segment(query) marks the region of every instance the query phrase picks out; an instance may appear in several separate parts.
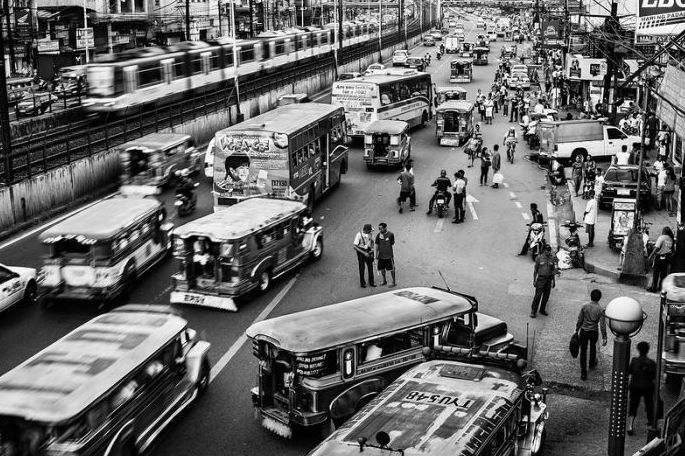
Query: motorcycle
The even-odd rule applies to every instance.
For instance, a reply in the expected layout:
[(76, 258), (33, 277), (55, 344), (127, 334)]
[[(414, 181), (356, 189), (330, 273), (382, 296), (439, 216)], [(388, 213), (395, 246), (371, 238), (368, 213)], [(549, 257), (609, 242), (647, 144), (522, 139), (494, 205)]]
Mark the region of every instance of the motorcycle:
[(441, 60), (441, 56), (442, 54), (438, 51), (436, 54), (436, 58), (437, 60)]
[(527, 225), (530, 229), (528, 237), (529, 252), (531, 252), (531, 256), (534, 261), (537, 257), (543, 250), (546, 243), (545, 238), (545, 231), (543, 223), (532, 223)]
[(440, 191), (437, 194), (435, 202), (438, 218), (442, 218), (447, 211), (447, 197), (446, 192)]
[(541, 450), (545, 443), (546, 429), (546, 422), (549, 417), (547, 406), (547, 399), (548, 389), (543, 387), (541, 393), (535, 392), (535, 387), (542, 385), (542, 379), (539, 373), (535, 370), (522, 373), (522, 378), (525, 382), (524, 399), (522, 409), (522, 415), (524, 418), (523, 425), (518, 434), (522, 437), (524, 448), (530, 448), (530, 455), (539, 455)]
[[(197, 197), (194, 192), (190, 198), (182, 193), (176, 193), (176, 199), (173, 205), (176, 207), (177, 213), (179, 217), (184, 217), (190, 215), (194, 210), (196, 206), (197, 202)], [(194, 183), (192, 188), (197, 188), (199, 185), (199, 183)]]
[(570, 258), (572, 267), (577, 268), (584, 268), (584, 252), (577, 230), (581, 225), (574, 222), (571, 222), (561, 225), (569, 229), (570, 233), (565, 240), (566, 247), (562, 248), (568, 252)]

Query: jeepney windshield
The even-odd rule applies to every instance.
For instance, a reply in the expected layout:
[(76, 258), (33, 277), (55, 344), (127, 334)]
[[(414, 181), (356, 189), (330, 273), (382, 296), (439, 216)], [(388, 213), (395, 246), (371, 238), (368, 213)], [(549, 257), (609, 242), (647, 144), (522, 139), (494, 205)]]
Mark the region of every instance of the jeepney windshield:
[(108, 242), (103, 242), (93, 243), (89, 240), (84, 241), (77, 238), (63, 239), (56, 242), (46, 244), (48, 249), (49, 256), (53, 258), (64, 257), (80, 258), (91, 254), (93, 258), (107, 259), (111, 257), (113, 253), (112, 245)]
[(47, 432), (44, 426), (40, 424), (27, 421), (23, 419), (15, 417), (0, 417), (0, 454), (4, 456), (38, 456), (43, 454), (42, 448), (46, 442), (47, 438)]

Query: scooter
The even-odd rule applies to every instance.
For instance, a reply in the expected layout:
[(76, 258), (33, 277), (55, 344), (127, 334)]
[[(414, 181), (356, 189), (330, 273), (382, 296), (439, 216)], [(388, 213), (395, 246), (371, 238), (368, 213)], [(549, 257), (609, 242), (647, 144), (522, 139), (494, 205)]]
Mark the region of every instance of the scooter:
[[(176, 197), (174, 204), (175, 208), (176, 206), (177, 213), (179, 217), (184, 217), (190, 215), (194, 210), (196, 206), (197, 202), (197, 197), (195, 193), (189, 198), (185, 195), (177, 192)], [(193, 187), (196, 188), (199, 186), (199, 183), (194, 183)]]
[(441, 56), (442, 56), (441, 52), (437, 51), (439, 52), (436, 52), (436, 58), (438, 61), (441, 60)]
[(447, 196), (445, 192), (439, 191), (437, 194), (435, 202), (438, 218), (442, 218), (447, 211)]
[(528, 241), (529, 247), (529, 251), (533, 260), (535, 260), (537, 257), (543, 250), (546, 243), (545, 239), (545, 235), (544, 224), (540, 223), (534, 223), (526, 225), (530, 227), (530, 231)]
[(570, 222), (562, 225), (563, 226), (568, 228), (570, 232), (569, 237), (565, 239), (566, 248), (564, 250), (568, 251), (571, 261), (571, 265), (575, 268), (584, 268), (584, 252), (577, 230), (580, 225), (574, 222)]

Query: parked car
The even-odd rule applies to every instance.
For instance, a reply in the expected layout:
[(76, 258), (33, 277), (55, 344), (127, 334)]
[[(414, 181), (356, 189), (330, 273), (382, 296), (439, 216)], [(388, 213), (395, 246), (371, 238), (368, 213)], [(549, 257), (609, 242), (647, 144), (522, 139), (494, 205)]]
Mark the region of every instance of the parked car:
[[(636, 198), (638, 173), (639, 167), (636, 165), (618, 165), (612, 164), (606, 171), (599, 198), (599, 205), (603, 207), (610, 207), (615, 198)], [(651, 201), (650, 177), (643, 167), (640, 188), (640, 208), (648, 208)]]
[(7, 266), (0, 264), (0, 311), (5, 310), (14, 305), (21, 302), (28, 304), (34, 304), (37, 294), (37, 274), (36, 269), (30, 268)]
[(435, 46), (435, 38), (431, 35), (425, 35), (423, 38), (423, 45), (426, 46)]
[(386, 69), (385, 65), (377, 63), (376, 63), (369, 65), (369, 67), (365, 70), (364, 74), (366, 75), (374, 73), (376, 71), (382, 71)]
[(405, 66), (407, 60), (409, 56), (409, 54), (407, 50), (397, 50), (393, 52), (392, 61), (392, 65), (395, 66)]
[[(357, 72), (347, 72), (343, 73), (340, 73), (338, 77), (339, 82), (340, 81), (344, 80), (353, 79), (361, 76), (361, 73)], [(376, 64), (374, 65), (378, 65), (380, 64)]]
[(34, 93), (24, 97), (21, 101), (18, 102), (16, 109), (16, 117), (41, 114), (48, 110), (51, 104), (58, 101), (58, 97), (50, 93), (45, 92), (43, 93)]
[(409, 57), (406, 61), (405, 65), (407, 68), (414, 69), (421, 72), (424, 71), (425, 62), (424, 62), (423, 58), (419, 57)]

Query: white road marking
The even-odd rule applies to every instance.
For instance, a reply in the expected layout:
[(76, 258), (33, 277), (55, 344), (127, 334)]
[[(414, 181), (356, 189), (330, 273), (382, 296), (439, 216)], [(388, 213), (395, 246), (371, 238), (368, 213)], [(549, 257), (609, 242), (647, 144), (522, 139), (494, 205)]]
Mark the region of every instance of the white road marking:
[(521, 209), (522, 207), (521, 203), (519, 201), (515, 201), (514, 204), (515, 204), (517, 208)]
[(434, 232), (440, 232), (443, 230), (444, 224), (444, 218), (442, 218), (438, 220), (434, 229)]
[(517, 195), (515, 193), (511, 192), (509, 192), (510, 198), (512, 199), (516, 199), (517, 197)]
[(530, 215), (524, 212), (521, 212), (521, 214), (524, 220), (527, 221), (531, 219)]
[[(247, 341), (247, 336), (243, 333), (219, 359), (214, 365), (211, 371), (210, 379), (210, 383), (217, 378), (220, 373), (224, 369), (239, 350)], [(288, 281), (284, 287), (279, 292), (254, 320), (251, 325), (256, 323), (266, 318), (285, 296), (296, 282), (298, 275), (296, 275)]]
[(549, 235), (549, 239), (550, 247), (551, 245), (553, 251), (556, 251), (558, 247), (557, 243), (556, 232), (556, 224), (554, 219), (549, 218), (548, 221)]
[(103, 200), (111, 197), (117, 194), (119, 192), (114, 192), (104, 197), (94, 201), (80, 208), (74, 210), (68, 213), (28, 231), (20, 235), (1, 244), (0, 245), (0, 250), (8, 247), (36, 233), (44, 230), (86, 209), (87, 209)]
[(170, 292), (173, 287), (173, 285), (170, 285), (166, 288), (156, 296), (153, 300), (153, 302), (157, 303), (162, 296), (167, 293)]
[(475, 210), (474, 203), (478, 203), (479, 201), (474, 197), (470, 194), (467, 194), (466, 201), (473, 220), (478, 220), (478, 218), (477, 214)]
[(503, 185), (505, 188), (509, 188), (509, 184), (505, 182), (504, 181)]

